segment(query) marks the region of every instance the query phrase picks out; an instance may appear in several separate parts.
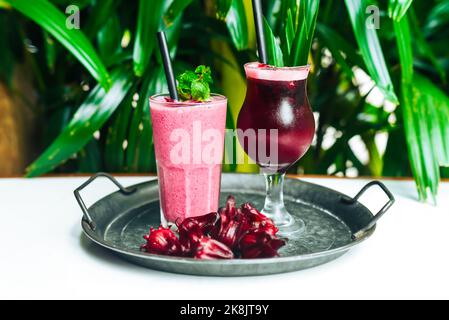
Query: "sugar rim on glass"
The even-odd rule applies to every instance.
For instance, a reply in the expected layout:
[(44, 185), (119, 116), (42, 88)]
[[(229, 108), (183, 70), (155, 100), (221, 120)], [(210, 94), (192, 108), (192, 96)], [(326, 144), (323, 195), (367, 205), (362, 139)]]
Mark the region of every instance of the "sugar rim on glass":
[(244, 67), (248, 78), (277, 81), (294, 81), (303, 80), (307, 79), (310, 69), (310, 65), (290, 67), (278, 67), (267, 65), (263, 65), (259, 62), (252, 62), (244, 64)]

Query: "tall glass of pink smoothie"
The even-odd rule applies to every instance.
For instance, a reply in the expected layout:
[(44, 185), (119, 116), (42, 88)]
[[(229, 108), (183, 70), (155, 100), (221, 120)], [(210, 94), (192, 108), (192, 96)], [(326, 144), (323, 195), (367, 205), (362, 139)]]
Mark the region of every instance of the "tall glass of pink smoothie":
[(166, 226), (177, 222), (182, 222), (185, 218), (203, 215), (217, 210), (219, 202), (220, 183), (224, 144), (227, 103), (226, 97), (220, 95), (212, 94), (209, 100), (204, 102), (187, 101), (183, 102), (171, 100), (169, 96), (163, 94), (150, 97), (150, 107), (153, 130), (153, 135), (159, 182), (162, 224)]

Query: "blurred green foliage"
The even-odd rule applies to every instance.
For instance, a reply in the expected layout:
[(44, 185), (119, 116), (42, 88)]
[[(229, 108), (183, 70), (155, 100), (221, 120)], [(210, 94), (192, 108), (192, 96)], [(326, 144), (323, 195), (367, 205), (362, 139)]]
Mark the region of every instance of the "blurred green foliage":
[[(244, 83), (243, 63), (256, 60), (250, 0), (142, 0), (138, 1), (104, 0), (0, 0), (0, 80), (12, 88), (11, 77), (15, 64), (24, 64), (29, 67), (39, 98), (36, 112), (42, 123), (40, 136), (35, 139), (43, 153), (28, 167), (27, 176), (34, 176), (49, 172), (92, 172), (100, 170), (116, 172), (155, 172), (155, 165), (148, 97), (166, 90), (165, 80), (153, 33), (158, 30), (166, 30), (176, 73), (203, 63), (212, 66), (215, 78), (213, 91), (226, 94), (230, 99), (227, 125), (233, 128), (244, 93), (235, 83)], [(291, 171), (310, 174), (415, 176), (421, 200), (436, 195), (440, 175), (448, 176), (448, 170), (439, 167), (449, 165), (449, 88), (446, 77), (449, 67), (449, 0), (329, 0), (323, 1), (263, 0), (266, 36), (272, 64), (284, 65), (312, 64), (312, 72), (309, 81), (309, 97), (318, 120), (317, 137), (310, 151)], [(77, 5), (80, 10), (80, 29), (67, 29), (65, 9), (70, 5)], [(230, 165), (227, 170), (252, 171), (249, 167)], [(381, 136), (387, 139), (385, 150), (378, 144)], [(354, 144), (361, 145), (366, 155), (364, 159)]]

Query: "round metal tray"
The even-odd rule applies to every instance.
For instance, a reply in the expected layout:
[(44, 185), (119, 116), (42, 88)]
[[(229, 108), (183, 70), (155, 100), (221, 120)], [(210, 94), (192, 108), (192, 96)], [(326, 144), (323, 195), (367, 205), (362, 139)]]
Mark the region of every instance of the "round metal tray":
[[(285, 179), (284, 195), (286, 206), (292, 214), (302, 218), (306, 225), (306, 231), (298, 240), (290, 241), (280, 251), (280, 257), (263, 259), (201, 260), (189, 258), (171, 257), (144, 253), (138, 249), (144, 241), (142, 237), (150, 228), (159, 226), (160, 220), (158, 182), (154, 180), (125, 188), (118, 183), (112, 176), (99, 172), (75, 190), (75, 196), (83, 212), (82, 227), (87, 237), (96, 243), (114, 252), (129, 261), (149, 268), (178, 273), (211, 276), (242, 276), (271, 274), (294, 271), (317, 266), (338, 258), (351, 248), (371, 236), (375, 230), (376, 221), (385, 213), (394, 202), (394, 197), (381, 182), (374, 181), (365, 186), (354, 198), (350, 198), (336, 191), (324, 187), (294, 179)], [(237, 203), (252, 202), (258, 207), (262, 207), (265, 193), (263, 176), (240, 174), (222, 174), (221, 205), (229, 194), (235, 195)], [(103, 198), (87, 209), (80, 195), (80, 191), (96, 178), (102, 176), (108, 178), (118, 187), (118, 191)], [(389, 202), (375, 215), (357, 201), (366, 190), (375, 185), (381, 187), (389, 197)]]

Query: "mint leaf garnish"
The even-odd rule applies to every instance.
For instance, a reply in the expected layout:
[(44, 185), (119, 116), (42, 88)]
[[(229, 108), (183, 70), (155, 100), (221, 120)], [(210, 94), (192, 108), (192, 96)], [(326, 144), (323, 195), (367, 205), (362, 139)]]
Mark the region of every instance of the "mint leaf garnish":
[(198, 101), (206, 101), (210, 96), (210, 89), (208, 83), (197, 79), (192, 82), (191, 87), (191, 91), (192, 99)]
[(177, 78), (178, 82), (177, 90), (179, 95), (179, 98), (184, 101), (190, 100), (201, 101), (207, 101), (210, 97), (210, 84), (213, 83), (210, 67), (201, 65), (196, 68), (194, 72), (191, 71), (187, 71), (183, 73)]

